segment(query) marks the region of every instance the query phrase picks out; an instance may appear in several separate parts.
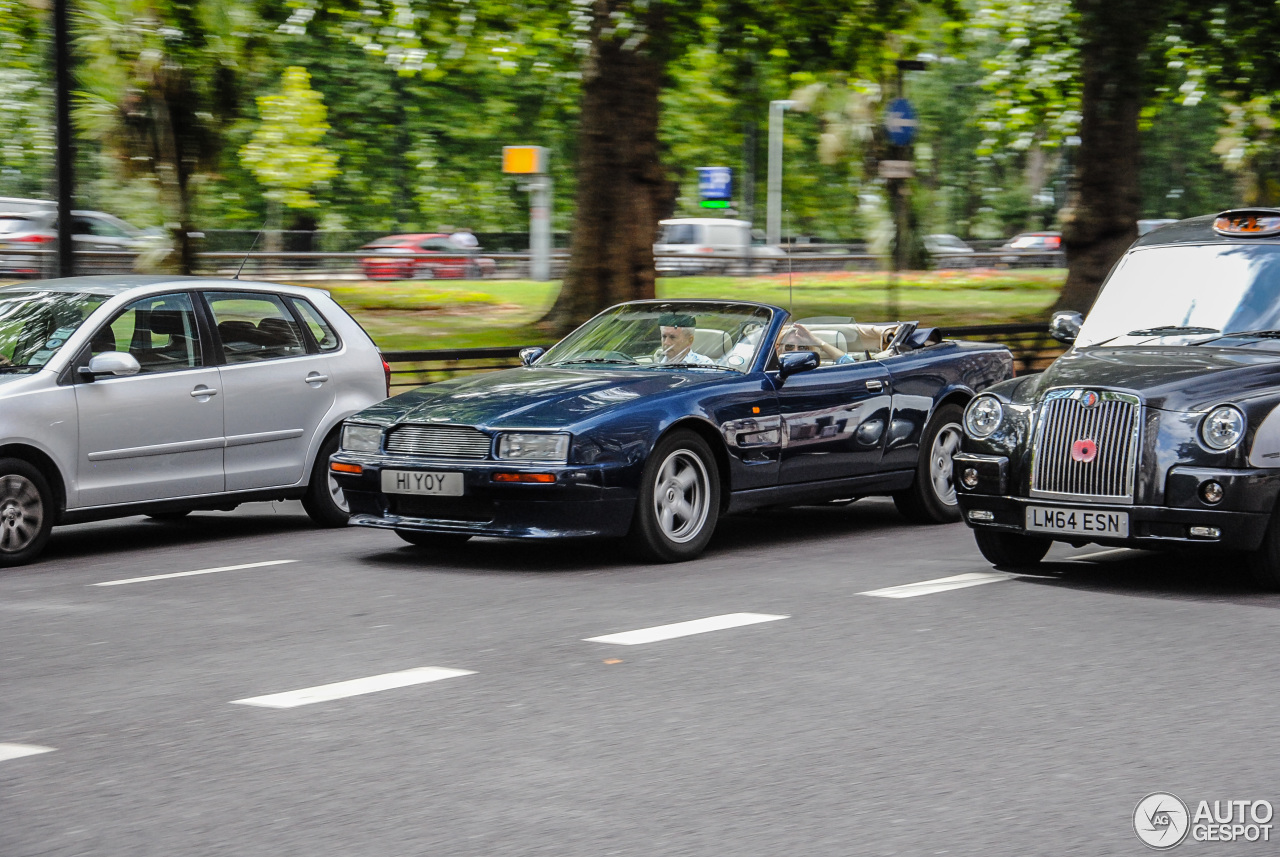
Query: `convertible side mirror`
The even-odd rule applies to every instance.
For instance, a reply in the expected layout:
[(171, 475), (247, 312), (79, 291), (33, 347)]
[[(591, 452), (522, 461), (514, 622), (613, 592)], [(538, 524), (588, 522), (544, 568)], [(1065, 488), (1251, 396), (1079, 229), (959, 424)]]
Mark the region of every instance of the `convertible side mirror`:
[(546, 349), (541, 347), (528, 347), (519, 350), (519, 358), (523, 366), (531, 366), (545, 353)]
[(784, 380), (789, 376), (818, 368), (820, 364), (818, 356), (814, 351), (794, 351), (782, 354), (779, 358), (779, 374), (780, 380)]
[(1059, 311), (1054, 314), (1049, 325), (1049, 333), (1054, 339), (1066, 343), (1073, 343), (1078, 335), (1083, 323), (1083, 316), (1077, 311)]
[(91, 380), (99, 376), (130, 376), (138, 374), (141, 370), (141, 366), (135, 357), (128, 353), (112, 351), (98, 354), (91, 358), (87, 367), (81, 367), (79, 373)]

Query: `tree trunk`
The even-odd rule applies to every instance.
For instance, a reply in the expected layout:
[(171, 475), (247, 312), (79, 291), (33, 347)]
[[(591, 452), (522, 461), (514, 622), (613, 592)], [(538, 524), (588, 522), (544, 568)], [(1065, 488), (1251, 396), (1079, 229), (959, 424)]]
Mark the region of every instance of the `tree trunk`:
[(1139, 116), (1143, 101), (1144, 55), (1157, 11), (1145, 0), (1075, 0), (1081, 21), (1082, 115), (1073, 200), (1063, 225), (1068, 276), (1054, 309), (1089, 310), (1108, 271), (1137, 237), (1136, 224), (1140, 211), (1139, 165), (1140, 161)]
[[(607, 306), (623, 301), (655, 297), (655, 274), (652, 247), (662, 212), (669, 209), (676, 189), (664, 177), (658, 146), (659, 94), (664, 68), (650, 47), (663, 37), (661, 3), (641, 4), (626, 0), (597, 0), (593, 5), (592, 48), (584, 70), (577, 166), (577, 192), (570, 261), (558, 299), (541, 322), (552, 335), (561, 336)], [(647, 36), (637, 45), (609, 29), (612, 15), (619, 11), (642, 17)]]

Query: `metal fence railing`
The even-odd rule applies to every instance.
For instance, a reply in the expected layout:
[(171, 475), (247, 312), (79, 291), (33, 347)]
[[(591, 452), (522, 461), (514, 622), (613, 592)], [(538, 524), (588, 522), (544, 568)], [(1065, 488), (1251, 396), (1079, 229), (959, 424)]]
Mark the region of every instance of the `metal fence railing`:
[[(521, 346), (385, 352), (383, 356), (392, 367), (392, 387), (394, 393), (448, 378), (458, 374), (489, 371), (518, 366)], [(1050, 337), (1045, 324), (1000, 324), (944, 328), (944, 335), (950, 338), (1002, 343), (1014, 353), (1015, 373), (1021, 375), (1042, 370), (1064, 350), (1065, 346)]]
[[(371, 279), (418, 280), (437, 278), (492, 279), (530, 279), (532, 254), (482, 252), (452, 256), (426, 253), (378, 254), (352, 252), (218, 251), (196, 253), (196, 274), (208, 276), (230, 276), (243, 265), (243, 278), (287, 278), (299, 280)], [(790, 254), (654, 254), (658, 276), (702, 275), (751, 276), (797, 273), (886, 270), (890, 260), (885, 256), (862, 252), (831, 251), (830, 245), (808, 245)], [(933, 266), (940, 269), (1058, 267), (1066, 266), (1062, 252), (991, 251), (934, 256)], [(164, 256), (152, 250), (145, 254), (126, 251), (76, 251), (75, 258), (77, 274), (149, 272)], [(42, 277), (52, 275), (57, 261), (53, 249), (0, 249), (0, 277)], [(568, 251), (556, 250), (551, 257), (551, 278), (563, 278), (569, 258)]]

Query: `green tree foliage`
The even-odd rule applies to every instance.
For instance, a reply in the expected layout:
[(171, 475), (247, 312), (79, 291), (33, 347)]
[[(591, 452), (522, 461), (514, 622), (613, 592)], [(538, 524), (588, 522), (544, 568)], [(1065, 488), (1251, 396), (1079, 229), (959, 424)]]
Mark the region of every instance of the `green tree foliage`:
[(53, 107), (47, 72), (49, 44), (41, 10), (26, 0), (0, 0), (0, 196), (46, 196), (52, 194), (54, 143), (51, 120)]
[(310, 76), (305, 68), (291, 66), (285, 69), (279, 93), (259, 96), (257, 100), (261, 120), (248, 142), (239, 149), (240, 159), (266, 189), (265, 198), (293, 209), (313, 208), (318, 204), (310, 191), (338, 174), (338, 156), (319, 144), (329, 129), (326, 109), (321, 95), (310, 87)]

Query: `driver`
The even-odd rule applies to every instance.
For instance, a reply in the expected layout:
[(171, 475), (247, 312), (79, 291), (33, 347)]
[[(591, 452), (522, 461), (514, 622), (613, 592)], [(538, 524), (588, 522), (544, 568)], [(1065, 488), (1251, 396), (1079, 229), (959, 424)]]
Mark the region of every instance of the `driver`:
[(659, 318), (661, 346), (655, 355), (654, 362), (658, 364), (679, 364), (716, 365), (713, 360), (692, 350), (696, 321), (694, 316), (682, 313), (664, 313)]

